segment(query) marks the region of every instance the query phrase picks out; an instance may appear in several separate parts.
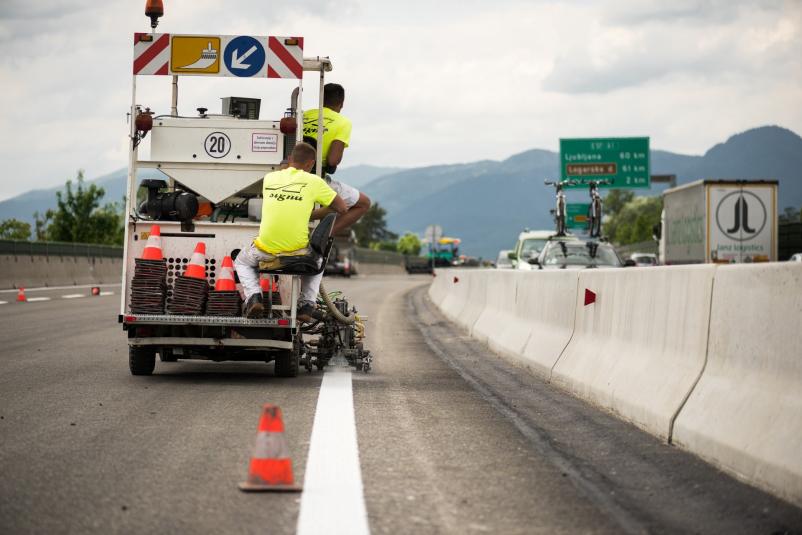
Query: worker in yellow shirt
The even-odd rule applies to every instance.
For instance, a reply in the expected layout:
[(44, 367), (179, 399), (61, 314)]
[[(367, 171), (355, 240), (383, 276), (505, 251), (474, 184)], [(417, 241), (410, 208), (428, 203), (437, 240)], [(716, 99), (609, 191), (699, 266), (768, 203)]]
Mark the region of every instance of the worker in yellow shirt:
[[(362, 217), (370, 207), (371, 201), (366, 195), (349, 185), (332, 179), (329, 175), (334, 173), (342, 160), (345, 148), (349, 146), (352, 126), (351, 121), (340, 113), (343, 107), (345, 94), (342, 85), (329, 83), (324, 86), (323, 116), (324, 126), (322, 153), (323, 167), (327, 181), (343, 200), (348, 210), (344, 215), (338, 216), (333, 228), (332, 234), (336, 235), (341, 231), (348, 228)], [(319, 110), (315, 108), (304, 112), (304, 140), (313, 144), (317, 143)]]
[[(299, 252), (307, 247), (309, 242), (308, 224), (311, 217), (320, 217), (333, 210), (342, 216), (347, 210), (345, 202), (325, 181), (309, 172), (315, 165), (316, 153), (314, 148), (306, 143), (297, 143), (291, 152), (288, 168), (266, 174), (263, 180), (263, 205), (259, 234), (248, 247), (242, 249), (235, 261), (235, 267), (245, 294), (245, 316), (249, 318), (260, 318), (264, 310), (258, 272), (259, 262), (277, 254)], [(322, 274), (301, 277), (301, 287), (297, 313), (298, 320), (307, 322), (313, 319), (322, 319), (315, 305)], [(312, 213), (316, 203), (326, 208)]]

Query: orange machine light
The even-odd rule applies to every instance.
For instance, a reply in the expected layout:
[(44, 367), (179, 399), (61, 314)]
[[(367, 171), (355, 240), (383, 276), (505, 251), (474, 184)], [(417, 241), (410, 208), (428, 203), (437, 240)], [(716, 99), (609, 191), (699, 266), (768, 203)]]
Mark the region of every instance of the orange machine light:
[(154, 30), (158, 24), (158, 20), (164, 13), (164, 9), (162, 0), (147, 0), (145, 8), (145, 15), (151, 19), (151, 26)]

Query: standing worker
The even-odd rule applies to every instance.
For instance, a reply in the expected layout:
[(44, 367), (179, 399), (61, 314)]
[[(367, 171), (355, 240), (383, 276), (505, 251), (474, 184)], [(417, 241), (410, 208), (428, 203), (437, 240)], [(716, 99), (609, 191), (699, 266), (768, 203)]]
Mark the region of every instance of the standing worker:
[[(258, 270), (259, 261), (273, 259), (274, 255), (292, 253), (302, 254), (309, 243), (309, 220), (316, 217), (313, 211), (315, 203), (325, 207), (325, 212), (333, 210), (343, 217), (347, 210), (346, 205), (342, 198), (319, 177), (310, 173), (315, 164), (316, 154), (315, 149), (307, 143), (298, 143), (290, 153), (288, 168), (266, 174), (263, 180), (263, 205), (259, 234), (248, 247), (242, 249), (235, 259), (235, 268), (245, 293), (245, 304), (244, 315), (249, 318), (260, 318), (264, 310)], [(314, 319), (322, 319), (322, 313), (314, 306), (323, 273), (315, 275), (302, 276), (297, 315), (299, 321), (308, 322)]]
[[(340, 113), (344, 103), (344, 89), (340, 84), (329, 83), (324, 86), (323, 114), (324, 128), (322, 143), (322, 164), (326, 180), (334, 191), (342, 198), (347, 208), (347, 212), (337, 218), (332, 231), (333, 236), (348, 228), (362, 217), (370, 207), (371, 201), (366, 195), (351, 186), (332, 179), (328, 175), (334, 173), (342, 160), (345, 148), (349, 146), (352, 126), (351, 121)], [(304, 112), (304, 140), (315, 146), (317, 142), (319, 109), (311, 109)], [(322, 209), (314, 216), (319, 219), (329, 210)]]

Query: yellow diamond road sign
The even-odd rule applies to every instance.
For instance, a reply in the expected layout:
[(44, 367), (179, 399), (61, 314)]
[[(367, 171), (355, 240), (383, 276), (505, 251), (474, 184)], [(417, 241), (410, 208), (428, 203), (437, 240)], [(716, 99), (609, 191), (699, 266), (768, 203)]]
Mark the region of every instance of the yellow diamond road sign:
[(221, 40), (219, 36), (183, 36), (177, 35), (172, 37), (170, 63), (170, 74), (218, 74), (220, 70), (221, 56)]

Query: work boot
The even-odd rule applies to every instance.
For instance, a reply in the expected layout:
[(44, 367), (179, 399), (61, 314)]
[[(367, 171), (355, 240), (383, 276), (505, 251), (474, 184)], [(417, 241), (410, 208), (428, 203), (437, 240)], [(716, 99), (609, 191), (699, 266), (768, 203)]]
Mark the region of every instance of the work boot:
[(261, 293), (256, 293), (251, 296), (247, 301), (245, 305), (244, 312), (244, 316), (249, 319), (257, 319), (262, 318), (264, 310), (263, 301)]
[(314, 321), (321, 321), (325, 319), (325, 314), (310, 303), (305, 303), (298, 308), (296, 317), (299, 322), (310, 323)]

